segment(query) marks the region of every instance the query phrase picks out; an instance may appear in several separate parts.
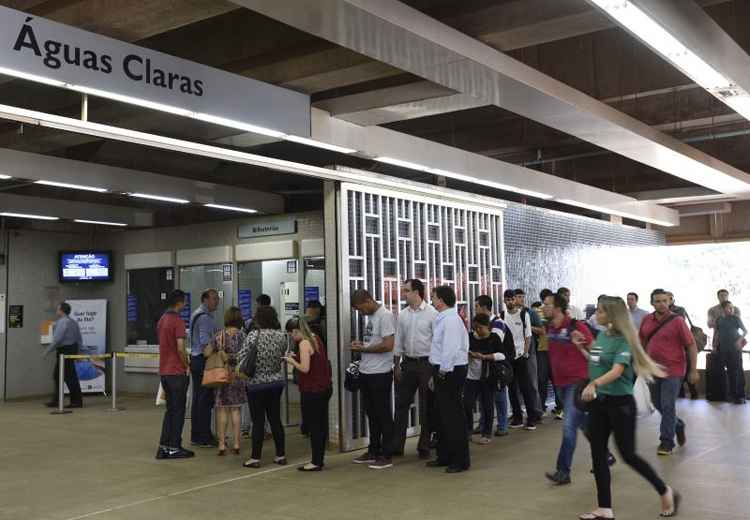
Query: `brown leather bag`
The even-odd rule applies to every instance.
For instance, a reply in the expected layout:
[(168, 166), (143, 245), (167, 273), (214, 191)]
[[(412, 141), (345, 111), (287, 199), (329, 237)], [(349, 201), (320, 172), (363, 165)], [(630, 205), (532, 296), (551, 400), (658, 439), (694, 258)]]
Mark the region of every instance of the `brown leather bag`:
[(204, 355), (206, 359), (202, 381), (202, 385), (211, 388), (216, 388), (232, 383), (232, 375), (229, 367), (228, 356), (225, 350), (225, 337), (226, 333), (223, 330), (220, 337), (220, 344), (217, 349), (213, 344), (207, 345), (204, 350)]

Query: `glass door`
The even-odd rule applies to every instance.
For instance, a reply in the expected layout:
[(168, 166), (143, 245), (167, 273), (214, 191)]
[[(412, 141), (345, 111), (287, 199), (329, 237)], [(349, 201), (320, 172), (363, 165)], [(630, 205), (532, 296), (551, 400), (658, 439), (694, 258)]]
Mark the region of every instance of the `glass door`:
[[(183, 317), (188, 317), (200, 306), (202, 293), (208, 289), (214, 289), (218, 291), (220, 300), (217, 309), (213, 314), (217, 327), (223, 327), (224, 310), (232, 304), (231, 264), (211, 264), (207, 265), (183, 266), (179, 268), (179, 286), (188, 296), (188, 304), (183, 312)], [(225, 275), (225, 266), (230, 266), (229, 277)]]
[(166, 309), (168, 295), (175, 289), (174, 268), (152, 268), (127, 271), (127, 345), (133, 345), (137, 344), (154, 345), (158, 344), (156, 329), (156, 324)]

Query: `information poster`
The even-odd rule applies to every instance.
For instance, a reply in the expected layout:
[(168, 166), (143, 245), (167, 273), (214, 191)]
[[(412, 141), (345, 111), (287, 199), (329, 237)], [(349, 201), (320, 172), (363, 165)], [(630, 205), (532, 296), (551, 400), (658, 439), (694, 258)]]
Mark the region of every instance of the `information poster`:
[(320, 296), (320, 292), (319, 287), (315, 286), (306, 286), (304, 289), (304, 293), (305, 309), (310, 301), (314, 301), (319, 300)]
[(181, 319), (184, 321), (186, 327), (188, 329), (192, 311), (191, 308), (191, 293), (185, 293), (185, 305), (181, 311), (180, 314)]
[(129, 294), (127, 297), (127, 320), (130, 324), (138, 321), (138, 307), (137, 296), (133, 294)]
[(8, 308), (8, 328), (23, 328), (23, 319), (24, 309), (22, 305), (10, 305)]
[[(79, 346), (79, 353), (89, 355), (101, 355), (107, 352), (106, 338), (107, 326), (107, 300), (98, 299), (96, 300), (67, 300), (71, 307), (71, 318), (78, 322), (81, 333), (83, 344)], [(80, 382), (82, 393), (100, 393), (105, 391), (105, 360), (78, 360), (76, 364), (76, 369)]]
[(247, 321), (252, 318), (252, 289), (238, 289), (238, 303), (241, 313), (243, 320)]

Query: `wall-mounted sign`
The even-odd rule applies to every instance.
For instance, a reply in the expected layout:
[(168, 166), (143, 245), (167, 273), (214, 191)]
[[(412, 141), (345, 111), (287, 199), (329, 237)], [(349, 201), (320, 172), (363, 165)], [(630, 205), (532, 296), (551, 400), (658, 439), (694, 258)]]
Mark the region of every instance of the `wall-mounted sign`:
[(310, 301), (319, 301), (320, 297), (320, 292), (319, 287), (315, 286), (306, 286), (304, 289), (304, 299), (306, 307)]
[(23, 305), (10, 305), (8, 308), (8, 328), (23, 328), (23, 319), (24, 309)]
[(181, 311), (180, 314), (181, 319), (184, 321), (186, 328), (188, 328), (191, 315), (191, 293), (185, 293), (185, 305)]
[(223, 282), (231, 282), (232, 280), (232, 264), (223, 264), (222, 267), (223, 278)]
[(37, 76), (46, 83), (98, 95), (128, 97), (154, 104), (167, 105), (172, 112), (222, 124), (221, 118), (304, 137), (310, 137), (310, 96), (189, 61), (54, 22), (3, 6), (0, 10), (0, 66), (24, 74)]
[(137, 296), (133, 294), (128, 294), (127, 299), (127, 320), (130, 324), (138, 321), (138, 309)]
[(292, 274), (297, 273), (297, 261), (295, 260), (289, 260), (291, 261), (287, 261), (287, 272), (288, 274)]
[(238, 305), (241, 312), (242, 318), (246, 321), (252, 318), (252, 289), (238, 289)]
[(248, 224), (239, 226), (238, 231), (238, 236), (242, 239), (266, 236), (293, 234), (297, 233), (297, 224), (296, 220), (284, 218), (279, 220), (261, 223)]

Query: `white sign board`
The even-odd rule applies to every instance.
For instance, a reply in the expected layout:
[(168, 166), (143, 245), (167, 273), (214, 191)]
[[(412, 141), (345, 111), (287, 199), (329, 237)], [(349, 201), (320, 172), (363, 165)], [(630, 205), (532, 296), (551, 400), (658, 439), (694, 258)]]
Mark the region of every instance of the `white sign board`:
[(54, 22), (6, 7), (0, 7), (0, 68), (50, 79), (50, 83), (61, 82), (68, 88), (84, 87), (181, 109), (215, 118), (222, 118), (304, 137), (310, 137), (310, 96), (248, 78)]
[[(107, 300), (98, 299), (96, 300), (66, 300), (71, 307), (71, 318), (78, 322), (82, 337), (83, 345), (79, 345), (79, 353), (93, 355), (106, 354), (107, 310)], [(105, 360), (78, 360), (75, 367), (79, 377), (82, 393), (100, 393), (105, 391)], [(68, 393), (67, 384), (65, 392)]]
[(242, 239), (267, 236), (293, 234), (297, 232), (296, 220), (284, 218), (276, 221), (248, 224), (239, 226), (238, 231), (238, 236)]

